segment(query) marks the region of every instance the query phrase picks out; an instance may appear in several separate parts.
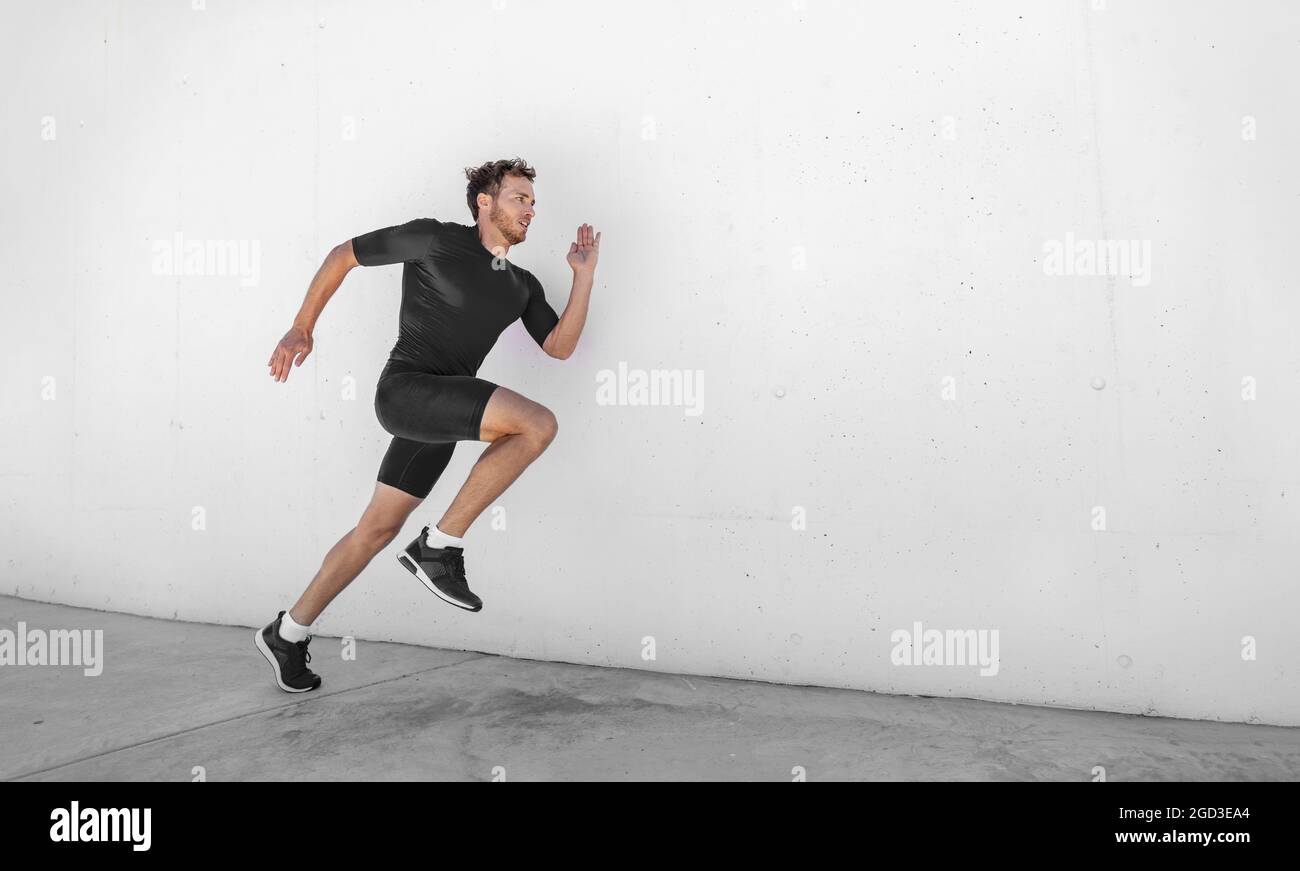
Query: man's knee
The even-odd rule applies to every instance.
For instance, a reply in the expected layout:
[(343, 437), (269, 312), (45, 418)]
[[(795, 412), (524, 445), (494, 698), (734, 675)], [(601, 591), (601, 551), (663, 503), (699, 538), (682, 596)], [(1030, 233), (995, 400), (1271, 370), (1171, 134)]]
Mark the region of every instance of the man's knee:
[(401, 525), (388, 522), (370, 520), (363, 518), (356, 528), (355, 532), (362, 543), (376, 552), (383, 549), (395, 539), (400, 532)]
[(543, 448), (550, 444), (555, 438), (558, 432), (558, 421), (553, 412), (543, 406), (540, 410), (530, 417), (528, 435)]

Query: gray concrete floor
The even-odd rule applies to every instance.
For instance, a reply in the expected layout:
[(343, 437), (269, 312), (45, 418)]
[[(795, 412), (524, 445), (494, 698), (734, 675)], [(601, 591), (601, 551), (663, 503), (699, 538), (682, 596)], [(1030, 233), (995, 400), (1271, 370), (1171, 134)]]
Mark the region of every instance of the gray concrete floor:
[(270, 667), (252, 645), (252, 628), (183, 623), (0, 597), (0, 629), (102, 626), (108, 651), (104, 673), (87, 678), (78, 667), (0, 666), (0, 779), (70, 781), (129, 780), (188, 781), (200, 765), (208, 780), (493, 780), (618, 780), (790, 781), (800, 765), (809, 781), (852, 780), (1087, 781), (1095, 765), (1104, 766), (1110, 781), (1223, 781), (1296, 780), (1300, 774), (1300, 729), (1217, 723), (872, 693), (543, 662), (390, 643), (360, 642), (357, 662), (342, 661), (337, 640), (317, 636), (312, 666), (324, 678), (322, 689), (302, 695), (283, 694), (273, 683)]

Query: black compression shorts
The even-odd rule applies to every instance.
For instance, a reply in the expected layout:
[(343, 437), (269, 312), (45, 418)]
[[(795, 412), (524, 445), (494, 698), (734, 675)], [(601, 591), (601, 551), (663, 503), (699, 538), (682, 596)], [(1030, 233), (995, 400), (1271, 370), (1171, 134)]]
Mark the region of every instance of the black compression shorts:
[(375, 396), (376, 415), (384, 429), (394, 436), (381, 464), (377, 480), (422, 499), (427, 496), (450, 460), (457, 440), (479, 440), (482, 417), (491, 394), (498, 387), (494, 383), (472, 376), (435, 374), (391, 360), (380, 375)]

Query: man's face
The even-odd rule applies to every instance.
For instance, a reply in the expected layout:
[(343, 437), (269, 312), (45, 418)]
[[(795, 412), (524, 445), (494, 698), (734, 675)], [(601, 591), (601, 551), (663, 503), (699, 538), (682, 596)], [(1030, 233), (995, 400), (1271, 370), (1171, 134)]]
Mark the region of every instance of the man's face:
[(512, 245), (519, 244), (525, 240), (528, 226), (535, 214), (535, 201), (532, 182), (523, 177), (507, 175), (502, 180), (501, 189), (488, 214), (488, 219)]

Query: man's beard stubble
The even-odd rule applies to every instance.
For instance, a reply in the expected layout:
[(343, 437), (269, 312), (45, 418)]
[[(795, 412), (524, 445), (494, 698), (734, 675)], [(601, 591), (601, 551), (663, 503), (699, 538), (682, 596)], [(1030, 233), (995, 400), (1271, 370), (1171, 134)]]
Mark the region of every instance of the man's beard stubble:
[(505, 212), (494, 205), (489, 216), (490, 220), (508, 241), (512, 245), (518, 244), (524, 240), (523, 231)]

